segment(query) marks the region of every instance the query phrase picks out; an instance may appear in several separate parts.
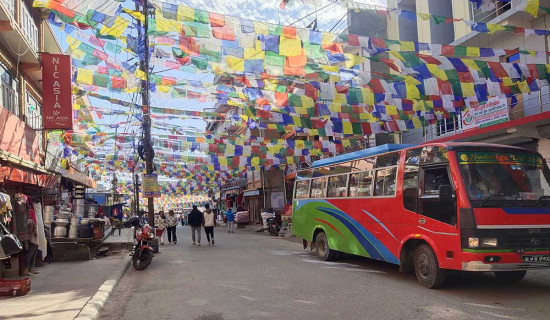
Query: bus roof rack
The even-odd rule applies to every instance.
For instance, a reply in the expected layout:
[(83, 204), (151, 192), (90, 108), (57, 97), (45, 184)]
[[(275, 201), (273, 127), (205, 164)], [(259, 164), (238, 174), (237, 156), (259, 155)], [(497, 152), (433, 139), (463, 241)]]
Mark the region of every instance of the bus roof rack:
[(361, 159), (366, 157), (389, 152), (403, 149), (416, 146), (418, 146), (414, 144), (387, 144), (378, 146), (349, 153), (340, 155), (334, 157), (323, 159), (313, 162), (311, 168), (316, 168), (339, 163), (352, 160)]

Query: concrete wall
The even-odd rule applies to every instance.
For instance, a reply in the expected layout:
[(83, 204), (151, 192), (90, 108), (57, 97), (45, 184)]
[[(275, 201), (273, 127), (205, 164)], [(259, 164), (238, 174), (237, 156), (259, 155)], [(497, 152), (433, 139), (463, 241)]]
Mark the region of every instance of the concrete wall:
[[(431, 18), (428, 23), (430, 24), (429, 28), (431, 32), (431, 43), (440, 44), (449, 44), (455, 40), (454, 35), (454, 29), (453, 24), (435, 24)], [(428, 12), (431, 14), (442, 16), (451, 17), (453, 13), (452, 6), (452, 0), (417, 0), (417, 7), (419, 2), (428, 2), (428, 11), (422, 10), (419, 9), (419, 12)]]

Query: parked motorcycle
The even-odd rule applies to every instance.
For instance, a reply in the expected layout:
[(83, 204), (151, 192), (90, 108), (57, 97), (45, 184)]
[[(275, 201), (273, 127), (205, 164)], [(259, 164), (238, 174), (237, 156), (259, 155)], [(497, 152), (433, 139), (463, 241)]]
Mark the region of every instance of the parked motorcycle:
[(278, 225), (276, 217), (271, 217), (267, 219), (268, 230), (270, 235), (272, 236), (276, 236), (279, 234), (280, 228), (279, 223)]
[(131, 226), (134, 228), (134, 231), (136, 242), (133, 247), (131, 255), (132, 255), (133, 266), (135, 270), (142, 270), (149, 266), (152, 261), (154, 255), (154, 251), (150, 243), (155, 237), (154, 233), (148, 225), (142, 226), (141, 222), (138, 217), (134, 217), (129, 220)]

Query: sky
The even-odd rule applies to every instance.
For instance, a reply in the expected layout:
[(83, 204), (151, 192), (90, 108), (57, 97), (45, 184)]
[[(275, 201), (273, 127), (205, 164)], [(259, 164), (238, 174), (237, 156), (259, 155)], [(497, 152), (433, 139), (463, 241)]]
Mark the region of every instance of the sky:
[[(179, 4), (212, 12), (282, 25), (292, 25), (298, 27), (306, 27), (316, 18), (318, 23), (318, 30), (337, 33), (345, 32), (347, 24), (346, 18), (347, 12), (346, 6), (342, 4), (345, 0), (330, 1), (326, 0), (291, 0), (284, 10), (280, 8), (280, 0), (167, 0), (163, 1), (149, 0), (152, 4), (160, 4), (164, 2)], [(151, 106), (158, 107), (201, 111), (214, 106), (214, 102), (202, 103), (195, 100), (173, 99), (168, 99), (152, 93), (150, 102)], [(157, 74), (172, 76), (180, 79), (199, 80), (212, 83), (214, 77), (211, 73), (193, 74), (181, 72), (170, 71)], [(205, 121), (197, 119), (183, 120), (166, 120), (171, 123), (182, 127), (182, 130), (193, 130), (204, 131), (206, 125)], [(122, 94), (101, 89), (100, 94), (140, 104), (141, 96), (134, 94)], [(101, 119), (96, 119), (99, 124), (112, 124), (132, 119), (127, 115), (117, 115), (113, 116), (106, 116)], [(114, 109), (120, 108), (100, 99), (90, 98), (92, 106)], [(67, 49), (66, 34), (53, 26), (55, 32), (61, 44), (63, 49)], [(117, 133), (130, 133), (134, 132), (139, 135), (140, 127), (123, 126), (117, 129)], [(385, 6), (386, 0), (356, 0), (357, 3)], [(128, 53), (122, 53), (112, 57), (116, 60), (121, 62), (128, 60)], [(128, 0), (122, 6), (133, 9), (134, 5), (132, 1)], [(153, 134), (169, 134), (168, 131), (153, 129)], [(118, 153), (132, 154), (134, 150), (123, 150)], [(114, 129), (104, 128), (104, 132), (114, 132)], [(153, 68), (153, 72), (162, 71)], [(105, 150), (110, 147), (99, 148)], [(113, 146), (112, 142), (107, 146)]]

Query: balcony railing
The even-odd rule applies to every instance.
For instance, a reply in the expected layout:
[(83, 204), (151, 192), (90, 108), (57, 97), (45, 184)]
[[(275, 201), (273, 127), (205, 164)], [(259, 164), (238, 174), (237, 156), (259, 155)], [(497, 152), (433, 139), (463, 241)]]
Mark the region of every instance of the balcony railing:
[[(39, 41), (38, 28), (27, 7), (24, 3), (21, 3), (21, 29), (26, 38), (28, 39), (32, 49), (37, 53), (39, 48), (38, 43)], [(7, 1), (9, 0), (2, 0)]]
[(512, 8), (512, 2), (508, 2), (508, 3), (496, 0), (488, 0), (493, 3), (495, 9), (488, 11), (483, 11), (482, 8), (476, 8), (476, 4), (470, 2), (470, 15), (471, 19), (477, 22), (486, 23), (499, 16)]
[(14, 0), (1, 0), (2, 3), (7, 10), (11, 17), (14, 18), (15, 16), (15, 9)]

